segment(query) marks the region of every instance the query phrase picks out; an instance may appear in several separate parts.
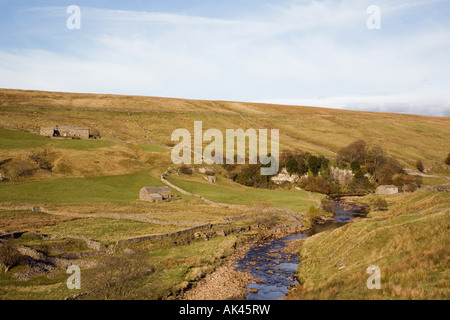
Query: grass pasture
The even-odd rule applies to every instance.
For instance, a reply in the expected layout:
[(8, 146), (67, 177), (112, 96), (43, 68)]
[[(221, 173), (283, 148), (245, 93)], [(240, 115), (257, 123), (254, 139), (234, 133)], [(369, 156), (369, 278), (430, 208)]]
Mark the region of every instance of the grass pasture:
[(13, 130), (9, 130), (0, 128), (0, 149), (6, 150), (15, 149), (26, 149), (33, 148), (42, 147), (49, 143), (50, 139), (42, 136), (27, 132)]
[(152, 176), (146, 171), (127, 175), (98, 177), (90, 178), (63, 178), (40, 181), (11, 183), (9, 184), (0, 184), (0, 202), (9, 202), (33, 204), (58, 203), (75, 203), (79, 202), (84, 203), (97, 203), (108, 202), (119, 203), (134, 202), (138, 200), (139, 194), (139, 190), (144, 186), (152, 185), (159, 186), (164, 184)]
[(42, 232), (46, 234), (51, 234), (55, 233), (87, 237), (106, 244), (112, 244), (119, 240), (155, 234), (162, 234), (186, 229), (187, 227), (165, 225), (161, 225), (144, 222), (122, 219), (89, 218), (61, 222), (51, 226), (47, 226), (41, 229)]
[[(171, 177), (167, 179), (177, 186), (192, 193), (200, 195), (212, 201), (232, 204), (245, 205), (260, 205), (286, 208), (302, 212), (307, 211), (310, 206), (317, 206), (317, 201), (310, 197), (308, 192), (295, 190), (275, 190), (251, 188), (233, 183), (227, 182), (226, 186), (220, 185), (220, 179), (218, 184), (205, 183), (191, 180), (185, 180), (178, 178)], [(234, 184), (234, 188), (231, 186)], [(320, 197), (320, 195), (314, 195)]]

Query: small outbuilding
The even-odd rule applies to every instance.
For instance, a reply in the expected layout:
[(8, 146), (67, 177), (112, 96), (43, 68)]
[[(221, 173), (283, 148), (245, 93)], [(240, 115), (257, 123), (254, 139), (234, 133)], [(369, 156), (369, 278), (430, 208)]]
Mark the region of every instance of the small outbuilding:
[(141, 201), (155, 202), (159, 202), (170, 201), (172, 197), (171, 195), (171, 191), (169, 187), (145, 187), (140, 190), (139, 197)]
[(387, 195), (398, 194), (399, 192), (399, 190), (397, 186), (391, 185), (382, 185), (378, 187), (377, 188), (375, 192), (378, 195)]

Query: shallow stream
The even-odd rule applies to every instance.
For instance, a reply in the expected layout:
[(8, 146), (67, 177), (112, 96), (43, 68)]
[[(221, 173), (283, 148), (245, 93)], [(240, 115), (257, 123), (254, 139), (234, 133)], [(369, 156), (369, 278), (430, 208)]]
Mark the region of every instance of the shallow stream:
[(365, 208), (351, 203), (335, 200), (333, 208), (334, 216), (333, 220), (320, 224), (316, 224), (309, 230), (292, 235), (283, 238), (261, 242), (253, 245), (244, 258), (236, 260), (237, 270), (245, 271), (250, 273), (259, 280), (251, 284), (247, 287), (251, 292), (246, 296), (247, 300), (276, 300), (285, 296), (288, 292), (290, 287), (296, 284), (295, 273), (298, 267), (300, 261), (298, 255), (287, 250), (290, 241), (306, 238), (317, 233), (337, 228), (349, 222), (355, 217), (363, 217), (367, 214)]

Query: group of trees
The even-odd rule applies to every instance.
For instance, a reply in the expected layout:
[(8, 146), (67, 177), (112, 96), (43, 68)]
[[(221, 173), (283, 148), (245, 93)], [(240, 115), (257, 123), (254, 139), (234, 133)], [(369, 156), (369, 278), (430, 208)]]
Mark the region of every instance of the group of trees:
[(280, 168), (285, 167), (290, 175), (296, 174), (300, 176), (311, 172), (313, 176), (318, 176), (319, 172), (323, 172), (327, 171), (329, 166), (330, 160), (322, 156), (314, 156), (307, 152), (303, 152), (298, 150), (294, 151), (288, 151), (286, 150), (281, 153), (280, 158)]
[[(407, 175), (402, 166), (397, 159), (388, 156), (382, 148), (378, 146), (368, 146), (364, 140), (357, 140), (338, 151), (335, 161), (337, 167), (351, 170), (353, 177), (348, 183), (336, 182), (336, 178), (330, 175), (330, 160), (322, 156), (316, 156), (312, 155), (307, 152), (295, 151), (296, 152), (286, 151), (282, 152), (280, 159), (280, 167), (285, 167), (289, 174), (297, 174), (301, 177), (299, 180), (298, 185), (306, 190), (328, 194), (357, 193), (365, 193), (373, 191), (377, 185), (386, 185), (390, 184), (398, 186), (403, 191), (413, 191), (421, 186), (421, 177)], [(423, 162), (419, 161), (415, 164), (419, 171), (424, 171), (424, 167)]]
[[(351, 170), (353, 177), (348, 183), (339, 183), (330, 173), (330, 159), (323, 156), (316, 156), (304, 151), (297, 150), (293, 151), (283, 150), (280, 155), (279, 164), (280, 169), (285, 168), (290, 175), (299, 175), (298, 185), (305, 190), (327, 194), (364, 193), (371, 192), (379, 185), (395, 185), (402, 191), (412, 192), (421, 186), (422, 181), (420, 176), (413, 176), (407, 174), (398, 160), (388, 156), (380, 146), (370, 146), (363, 140), (357, 140), (338, 151), (334, 163), (338, 168)], [(262, 176), (260, 172), (261, 164), (240, 166), (232, 165), (223, 165), (226, 171), (225, 176), (241, 184), (252, 187), (271, 188), (275, 187), (271, 176)], [(425, 167), (420, 159), (415, 164), (419, 172), (424, 172)], [(450, 165), (450, 152), (444, 162)]]
[(274, 189), (275, 185), (271, 178), (273, 176), (261, 175), (261, 164), (249, 164), (241, 166), (225, 164), (221, 166), (226, 170), (225, 177), (246, 186), (270, 189)]

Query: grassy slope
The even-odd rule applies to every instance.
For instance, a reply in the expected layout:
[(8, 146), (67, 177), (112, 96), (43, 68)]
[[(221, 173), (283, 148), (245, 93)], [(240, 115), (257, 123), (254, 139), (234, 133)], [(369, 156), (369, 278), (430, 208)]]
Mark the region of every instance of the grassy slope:
[[(165, 144), (169, 142), (172, 131), (177, 128), (186, 128), (193, 132), (193, 120), (202, 120), (204, 129), (215, 128), (222, 130), (229, 128), (280, 128), (280, 144), (282, 149), (290, 149), (299, 148), (332, 157), (340, 148), (357, 139), (364, 139), (370, 144), (378, 144), (409, 167), (413, 167), (417, 159), (424, 161), (426, 167), (440, 168), (446, 155), (450, 150), (450, 119), (410, 115), (350, 111), (320, 108), (217, 101), (205, 101), (133, 96), (75, 94), (12, 90), (0, 90), (0, 126), (7, 126), (37, 130), (40, 126), (65, 125), (87, 126), (99, 129), (103, 136), (132, 140), (150, 140)], [(47, 108), (24, 108), (24, 106), (35, 106)]]
[(116, 176), (110, 176), (94, 178), (63, 178), (32, 182), (23, 182), (0, 185), (0, 201), (8, 202), (27, 203), (59, 203), (88, 202), (94, 203), (109, 202), (132, 202), (138, 199), (139, 190), (146, 185), (163, 185), (163, 183), (149, 175), (147, 171), (135, 174)]
[[(450, 244), (449, 232), (450, 224), (450, 194), (423, 191), (412, 194), (387, 197), (391, 208), (385, 212), (372, 212), (368, 218), (359, 220), (336, 230), (318, 234), (306, 240), (300, 250), (301, 262), (296, 275), (301, 283), (290, 295), (290, 299), (446, 299), (450, 298), (449, 281), (449, 267), (448, 252)], [(371, 265), (378, 265), (381, 270), (381, 290), (368, 290), (366, 284), (368, 277), (365, 270)]]
[[(193, 132), (193, 121), (202, 120), (204, 129), (217, 128), (223, 131), (229, 128), (279, 128), (281, 149), (299, 148), (331, 157), (341, 148), (356, 139), (364, 139), (370, 144), (378, 144), (410, 168), (418, 158), (442, 176), (448, 176), (448, 167), (442, 166), (442, 161), (450, 149), (450, 119), (416, 116), (248, 103), (102, 95), (70, 94), (0, 89), (0, 126), (23, 131), (0, 130), (0, 161), (8, 158), (27, 159), (32, 152), (47, 149), (55, 166), (54, 171), (20, 182), (0, 184), (0, 202), (44, 204), (62, 211), (77, 212), (118, 212), (143, 214), (166, 221), (184, 221), (191, 220), (217, 222), (224, 217), (242, 214), (237, 210), (208, 206), (197, 199), (184, 196), (181, 202), (150, 205), (136, 201), (140, 187), (151, 184), (160, 185), (159, 176), (171, 165), (169, 149), (156, 145), (169, 143), (172, 130), (184, 127)], [(350, 225), (326, 238), (324, 234), (309, 239), (303, 249), (318, 255), (329, 250), (337, 250), (330, 266), (327, 259), (309, 262), (305, 271), (315, 276), (305, 280), (305, 291), (298, 297), (376, 297), (380, 292), (367, 292), (365, 269), (370, 264), (378, 264), (389, 278), (383, 278), (384, 283), (391, 283), (383, 293), (386, 297), (432, 296), (443, 297), (448, 282), (442, 250), (447, 247), (448, 212), (430, 212), (445, 206), (448, 200), (428, 193), (393, 197), (390, 211), (363, 222)], [(190, 280), (192, 268), (211, 267), (221, 250), (231, 250), (233, 239), (227, 237), (171, 248), (152, 246), (148, 247), (149, 259), (161, 268), (143, 282), (150, 298), (162, 298), (168, 291), (177, 290)], [(164, 227), (124, 220), (89, 218), (72, 220), (28, 213), (2, 212), (0, 224), (6, 226), (12, 220), (17, 230), (39, 230), (87, 235), (108, 243), (127, 236), (173, 231), (173, 226)], [(174, 181), (190, 191), (218, 201), (249, 204), (262, 203), (302, 210), (315, 203), (304, 193), (297, 191), (272, 191), (251, 189), (220, 179), (217, 185), (183, 177)], [(28, 298), (37, 299), (60, 298), (70, 295), (64, 284), (67, 275), (61, 269), (54, 279), (42, 276), (19, 285), (11, 276), (0, 273), (0, 298)], [(23, 132), (57, 124), (98, 128), (105, 139), (94, 141), (54, 140)], [(338, 276), (334, 267), (343, 257), (347, 265)], [(428, 215), (402, 218), (410, 211), (427, 211)], [(364, 238), (364, 227), (376, 238), (373, 243)], [(429, 178), (431, 184), (445, 182), (444, 178)], [(400, 275), (409, 268), (414, 271), (404, 279)], [(418, 280), (421, 285), (417, 293), (411, 282)], [(378, 224), (376, 219), (390, 225), (389, 230)], [(358, 251), (349, 258), (345, 252)], [(146, 141), (154, 144), (142, 144), (134, 141)], [(314, 248), (316, 239), (323, 241)], [(195, 255), (199, 259), (194, 261), (188, 260)], [(387, 242), (390, 251), (383, 251)]]
[(274, 190), (250, 188), (241, 185), (225, 183), (225, 185), (221, 185), (221, 181), (226, 179), (219, 177), (217, 184), (213, 184), (206, 182), (192, 181), (179, 178), (170, 177), (168, 180), (178, 186), (192, 193), (201, 195), (208, 199), (218, 202), (245, 205), (261, 205), (277, 207), (284, 207), (301, 212), (307, 211), (310, 206), (317, 206), (317, 201), (310, 197), (308, 192), (295, 190)]

